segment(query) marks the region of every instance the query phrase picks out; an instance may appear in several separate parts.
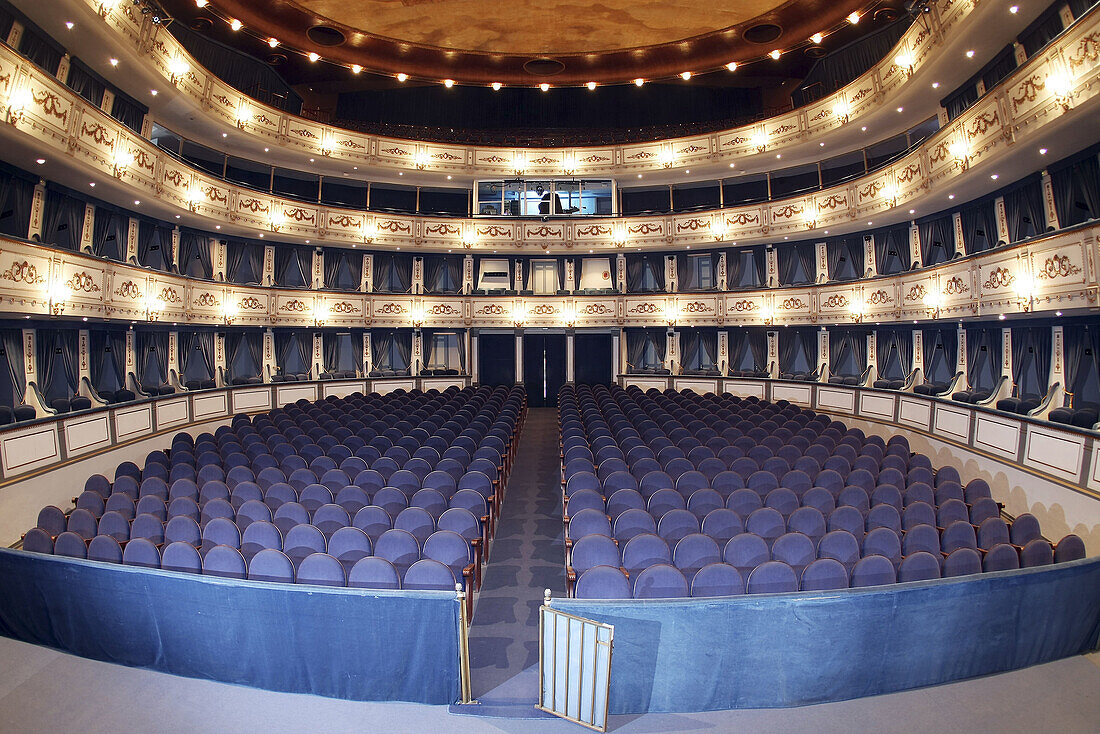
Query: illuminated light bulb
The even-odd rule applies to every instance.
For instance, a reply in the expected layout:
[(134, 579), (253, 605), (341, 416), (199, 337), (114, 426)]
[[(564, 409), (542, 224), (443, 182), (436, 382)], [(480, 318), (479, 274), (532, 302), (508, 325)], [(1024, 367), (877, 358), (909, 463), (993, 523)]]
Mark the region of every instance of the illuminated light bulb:
[(781, 56), (781, 51), (777, 49), (770, 52), (769, 55), (773, 60), (778, 60)]
[(72, 30), (74, 27), (74, 23), (70, 21), (65, 23), (66, 27), (68, 30)]
[(453, 79), (445, 79), (443, 83), (446, 88), (451, 88), (453, 87), (455, 83)]
[(242, 26), (241, 20), (236, 19), (232, 19), (229, 24), (232, 31), (239, 31)]
[(117, 67), (120, 61), (116, 58), (110, 58), (109, 62), (112, 67)]
[(907, 69), (913, 65), (913, 61), (912, 56), (906, 53), (900, 53), (895, 57), (894, 61), (897, 66)]
[(847, 20), (854, 25), (859, 23), (861, 18), (860, 14), (857, 12), (853, 12), (847, 16)]
[(1015, 5), (1009, 7), (1009, 13), (1014, 14), (1018, 13), (1019, 8)]
[(314, 52), (309, 52), (308, 57), (311, 62), (315, 62), (319, 60), (320, 59), (320, 55)]
[(208, 4), (208, 0), (195, 0), (195, 3), (198, 8), (203, 8), (207, 6)]
[(967, 147), (964, 143), (955, 141), (948, 146), (948, 151), (955, 159), (962, 159), (966, 157), (968, 153)]
[(268, 39), (268, 44), (270, 48), (276, 48), (280, 43), (278, 39), (272, 37)]
[(396, 75), (396, 79), (400, 82), (405, 82), (408, 78), (407, 74), (403, 73), (399, 73)]
[(820, 32), (812, 35), (810, 39), (812, 43), (816, 44), (820, 44), (823, 40), (823, 36)]
[(972, 59), (975, 55), (975, 51), (973, 50), (968, 50), (965, 54), (967, 58)]
[(593, 91), (597, 88), (597, 83), (593, 81), (589, 81), (586, 85), (589, 90), (589, 91)]
[(680, 74), (681, 78), (686, 81), (691, 79), (692, 74), (690, 71), (685, 71)]
[(644, 84), (645, 80), (642, 78), (638, 78), (634, 79), (634, 84), (639, 87), (640, 87)]
[(494, 91), (499, 91), (502, 87), (502, 83), (498, 82), (494, 82), (490, 85)]
[(181, 58), (174, 58), (169, 63), (168, 67), (170, 74), (174, 77), (180, 77), (188, 73), (190, 69), (189, 64)]
[(539, 84), (539, 87), (541, 91), (546, 92), (550, 89), (550, 85), (544, 82)]
[(361, 66), (357, 64), (356, 64), (351, 67), (352, 74), (360, 74), (362, 70)]
[(737, 62), (729, 62), (726, 66), (727, 70), (731, 71), (731, 72), (735, 71), (739, 67), (738, 66)]

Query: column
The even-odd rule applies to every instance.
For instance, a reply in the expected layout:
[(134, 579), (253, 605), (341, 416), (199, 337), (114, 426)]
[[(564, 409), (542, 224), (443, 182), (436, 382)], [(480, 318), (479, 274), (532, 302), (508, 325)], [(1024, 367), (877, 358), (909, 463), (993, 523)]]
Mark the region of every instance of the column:
[(265, 382), (269, 381), (271, 376), (277, 373), (278, 369), (275, 356), (275, 343), (273, 331), (269, 328), (264, 330), (263, 335), (263, 366), (262, 375)]
[(767, 275), (767, 280), (766, 287), (771, 288), (778, 287), (778, 262), (777, 253), (774, 247), (769, 245), (766, 249)]
[(765, 366), (769, 371), (770, 377), (776, 378), (780, 375), (780, 370), (778, 362), (779, 346), (778, 342), (779, 338), (779, 331), (767, 331), (768, 357), (768, 365)]
[[(626, 266), (626, 259), (625, 255), (620, 254), (616, 256), (615, 266), (616, 268), (616, 284), (618, 292), (622, 293), (626, 293), (627, 289)], [(582, 264), (581, 278), (583, 278), (583, 266)]]
[(128, 224), (126, 248), (125, 252), (126, 256), (125, 258), (126, 262), (138, 262), (138, 250), (139, 220), (135, 218), (130, 218)]
[(313, 333), (313, 354), (312, 358), (313, 374), (314, 379), (319, 379), (321, 373), (326, 371), (324, 362), (323, 349), (323, 334), (319, 331)]
[(1008, 227), (1007, 214), (1003, 197), (997, 197), (995, 201), (995, 215), (997, 227), (998, 242), (1008, 243), (1010, 240), (1010, 235)]
[(471, 293), (475, 289), (474, 272), (474, 260), (472, 255), (466, 255), (463, 259), (463, 270), (462, 293), (467, 294)]
[(83, 223), (80, 239), (79, 251), (83, 253), (91, 253), (93, 250), (93, 237), (96, 209), (94, 205), (86, 202)]
[(103, 97), (100, 105), (100, 109), (107, 114), (110, 115), (112, 110), (115, 97), (114, 93), (109, 89), (105, 89)]
[(566, 373), (565, 378), (567, 383), (571, 383), (575, 382), (575, 332), (571, 330), (566, 334)]
[[(24, 401), (33, 405), (38, 401), (28, 400), (33, 396), (33, 392), (29, 389), (29, 383), (33, 381), (38, 383), (37, 369), (36, 346), (36, 333), (35, 329), (23, 329), (22, 334), (24, 357), (25, 384)], [(129, 330), (128, 335), (128, 345), (133, 332)]]
[(63, 56), (59, 64), (56, 77), (62, 84), (66, 83), (67, 78), (71, 64), (71, 56), (67, 53), (63, 55)]
[(717, 351), (718, 353), (718, 368), (722, 376), (729, 375), (729, 367), (728, 330), (723, 329), (718, 331)]
[(572, 258), (565, 259), (565, 290), (571, 293), (576, 290), (575, 260)]
[(911, 256), (911, 265), (917, 267), (922, 267), (921, 247), (919, 229), (915, 222), (911, 222), (909, 232), (909, 240)]
[(410, 373), (413, 376), (419, 375), (422, 368), (423, 351), (422, 344), (422, 333), (420, 329), (414, 329), (412, 337), (412, 361)]
[(324, 275), (324, 258), (323, 249), (318, 247), (313, 249), (312, 260), (312, 275), (311, 288), (316, 290), (325, 288)]
[(275, 249), (273, 245), (265, 245), (264, 248), (262, 283), (267, 286), (273, 286), (275, 283)]
[(224, 380), (227, 367), (226, 342), (226, 336), (224, 332), (217, 332), (215, 335), (215, 378), (221, 387), (227, 386)]
[(166, 375), (166, 383), (173, 384), (169, 376), (174, 372), (178, 381), (182, 382), (181, 373), (181, 366), (179, 358), (179, 332), (176, 330), (169, 331), (167, 368), (170, 375)]
[(83, 381), (86, 377), (91, 382), (90, 359), (90, 340), (89, 331), (85, 329), (78, 330), (78, 358), (77, 362), (78, 370), (78, 394), (83, 394), (80, 388), (83, 386)]
[(179, 226), (178, 225), (172, 229), (171, 250), (171, 260), (176, 266), (179, 272), (184, 272), (184, 264), (180, 262), (180, 255), (181, 233)]
[(817, 365), (810, 365), (811, 372), (822, 365), (822, 371), (819, 377), (819, 381), (824, 382), (828, 382), (830, 359), (830, 339), (828, 331), (825, 327), (821, 327), (818, 332), (818, 350)]
[(612, 333), (612, 353), (611, 357), (612, 361), (611, 368), (613, 382), (619, 383), (619, 376), (626, 370), (622, 364), (622, 356), (625, 350), (622, 349), (622, 336), (623, 332), (620, 328)]
[(816, 264), (815, 283), (823, 283), (829, 281), (828, 264), (828, 246), (827, 242), (818, 242), (815, 244), (816, 252)]
[(469, 349), (467, 358), (468, 366), (468, 370), (470, 374), (471, 380), (475, 384), (479, 382), (479, 337), (477, 331), (469, 330)]
[(677, 264), (675, 255), (668, 255), (664, 257), (665, 261), (666, 277), (666, 292), (673, 293), (678, 292), (678, 275)]
[(677, 374), (680, 356), (679, 345), (679, 334), (670, 328), (666, 333), (666, 352), (665, 367), (672, 374)]
[(24, 29), (23, 25), (17, 20), (13, 21), (13, 22), (6, 41), (9, 46), (14, 49), (18, 49)]
[(363, 376), (367, 377), (373, 369), (371, 341), (371, 333), (369, 329), (363, 332), (362, 352), (361, 357), (363, 372)]
[(1052, 181), (1048, 172), (1044, 169), (1041, 175), (1042, 192), (1044, 201), (1045, 225), (1045, 229), (1060, 229), (1059, 221), (1056, 207), (1055, 207)]
[(913, 340), (911, 370), (921, 370), (922, 376), (924, 372), (923, 349), (923, 335), (922, 330), (917, 329), (912, 332)]
[(968, 381), (965, 376), (968, 371), (966, 345), (967, 345), (966, 332), (961, 323), (957, 328), (957, 356), (955, 372), (962, 372), (964, 375), (963, 384), (968, 386)]
[(363, 255), (362, 270), (362, 277), (361, 290), (368, 293), (373, 291), (373, 255), (366, 253)]
[(719, 253), (719, 257), (717, 265), (717, 271), (715, 275), (715, 281), (718, 289), (723, 291), (728, 290), (727, 279), (727, 274), (726, 253), (724, 250)]
[[(1048, 384), (1053, 385), (1060, 382), (1065, 387), (1064, 352), (1064, 340), (1063, 327), (1059, 325), (1052, 326), (1052, 335), (1051, 346), (1052, 350), (1051, 359), (1051, 366)], [(1060, 404), (1053, 407), (1062, 407)]]
[[(136, 379), (136, 335), (132, 328), (126, 331), (126, 342), (125, 369), (124, 382), (128, 383), (130, 374), (134, 374)], [(222, 350), (224, 353), (224, 345)]]
[(864, 277), (873, 277), (878, 273), (877, 266), (877, 258), (874, 235), (865, 235), (863, 239), (864, 247)]
[(411, 282), (412, 290), (413, 294), (424, 294), (424, 257), (414, 257), (413, 262)]
[(961, 219), (961, 214), (955, 211), (952, 216), (954, 235), (954, 239), (957, 253), (964, 257), (967, 253), (967, 244), (964, 237)]
[(46, 193), (44, 181), (40, 180), (33, 190), (32, 199), (31, 213), (28, 230), (27, 239), (40, 240), (43, 234), (44, 218), (44, 209)]
[(869, 378), (869, 384), (873, 384), (878, 376), (878, 364), (877, 343), (876, 332), (873, 330), (867, 334), (866, 348), (865, 352), (867, 356), (867, 366), (872, 368)]
[(522, 330), (515, 330), (515, 380), (516, 384), (523, 384), (523, 335)]
[(1014, 381), (1012, 361), (1012, 329), (1007, 327), (1002, 329), (1002, 357), (1001, 372), (1002, 376), (1006, 376), (1010, 381)]

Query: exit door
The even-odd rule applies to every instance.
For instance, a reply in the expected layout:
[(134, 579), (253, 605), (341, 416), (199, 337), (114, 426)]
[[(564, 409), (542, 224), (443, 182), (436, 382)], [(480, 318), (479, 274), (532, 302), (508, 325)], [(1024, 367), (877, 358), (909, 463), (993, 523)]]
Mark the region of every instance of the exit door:
[(566, 378), (566, 336), (562, 334), (525, 334), (523, 338), (523, 373), (529, 407), (551, 407), (556, 406), (557, 395)]

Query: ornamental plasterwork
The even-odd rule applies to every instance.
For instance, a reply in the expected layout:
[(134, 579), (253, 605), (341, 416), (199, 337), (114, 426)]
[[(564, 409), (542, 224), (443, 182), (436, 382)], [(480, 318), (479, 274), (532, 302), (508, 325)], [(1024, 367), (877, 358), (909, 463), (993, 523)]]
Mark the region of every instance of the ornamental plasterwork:
[(1072, 276), (1081, 273), (1082, 269), (1073, 263), (1067, 255), (1056, 255), (1047, 258), (1036, 274), (1036, 279), (1054, 279)]
[(100, 287), (95, 281), (94, 277), (86, 272), (82, 271), (73, 274), (66, 284), (72, 291), (90, 293), (101, 291)]
[(39, 284), (45, 281), (45, 278), (39, 274), (36, 266), (26, 261), (13, 261), (11, 267), (0, 275), (0, 279), (7, 280), (17, 283)]
[(986, 280), (983, 284), (983, 288), (987, 290), (995, 290), (1004, 287), (1010, 286), (1015, 280), (1015, 276), (1006, 268), (998, 267), (991, 270)]

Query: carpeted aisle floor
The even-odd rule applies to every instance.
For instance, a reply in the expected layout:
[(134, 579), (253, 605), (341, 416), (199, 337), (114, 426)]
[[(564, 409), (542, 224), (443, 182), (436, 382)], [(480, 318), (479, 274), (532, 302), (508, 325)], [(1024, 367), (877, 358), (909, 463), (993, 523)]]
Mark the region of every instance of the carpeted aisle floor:
[[(564, 552), (557, 413), (553, 408), (529, 409), (501, 512), (470, 630), (471, 669), (473, 694), (486, 707), (495, 705), (531, 707), (537, 699), (538, 613), (546, 588), (558, 597), (565, 595)], [(530, 709), (524, 715), (536, 715)]]

